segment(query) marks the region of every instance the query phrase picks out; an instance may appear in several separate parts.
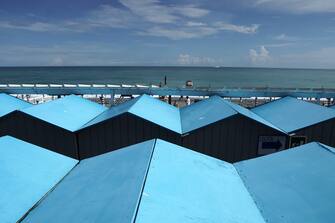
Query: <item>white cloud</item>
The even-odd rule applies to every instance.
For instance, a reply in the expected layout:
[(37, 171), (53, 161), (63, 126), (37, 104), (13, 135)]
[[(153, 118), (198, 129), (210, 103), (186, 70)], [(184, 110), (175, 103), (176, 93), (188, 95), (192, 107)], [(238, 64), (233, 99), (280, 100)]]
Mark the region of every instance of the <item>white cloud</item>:
[(206, 36), (209, 36), (214, 34), (217, 33), (217, 30), (213, 28), (209, 27), (204, 27), (184, 28), (186, 27), (180, 28), (174, 28), (156, 27), (158, 26), (147, 29), (148, 30), (144, 31), (139, 32), (140, 35), (154, 36), (157, 37), (165, 37), (174, 40), (187, 39), (198, 38)]
[(274, 37), (275, 40), (282, 41), (296, 41), (299, 39), (296, 37), (289, 36), (283, 33), (284, 34), (281, 34), (277, 36)]
[(95, 28), (125, 28), (132, 22), (137, 20), (129, 12), (107, 5), (101, 5), (96, 9), (90, 12), (86, 17), (70, 20), (55, 22), (51, 23), (41, 22), (27, 22), (23, 21), (19, 22), (0, 21), (0, 28), (17, 29), (38, 32), (81, 32), (88, 31)]
[(120, 0), (121, 3), (135, 14), (141, 17), (150, 22), (155, 23), (174, 23), (181, 18), (179, 17), (182, 16), (192, 18), (199, 18), (205, 16), (209, 13), (209, 10), (204, 9), (197, 7), (193, 5), (169, 6), (161, 4), (161, 2), (157, 0)]
[(155, 23), (172, 23), (178, 20), (178, 16), (172, 13), (171, 12), (170, 8), (159, 4), (159, 2), (155, 0), (120, 0), (121, 3), (135, 14), (141, 17), (150, 22)]
[(261, 46), (259, 50), (260, 51), (258, 51), (254, 49), (250, 49), (249, 52), (249, 57), (251, 61), (254, 65), (266, 65), (271, 59), (270, 53), (266, 48), (265, 46)]
[(206, 16), (210, 11), (206, 9), (199, 8), (195, 6), (191, 5), (186, 5), (188, 6), (174, 7), (174, 10), (184, 16), (191, 18), (200, 18)]
[(335, 1), (333, 0), (259, 0), (255, 1), (251, 1), (255, 6), (260, 7), (265, 7), (277, 10), (285, 11), (293, 13), (316, 13), (331, 12), (335, 12)]
[(0, 22), (0, 28), (15, 29), (25, 30), (30, 31), (38, 32), (55, 31), (69, 31), (69, 29), (65, 27), (61, 27), (55, 24), (49, 23), (39, 22), (27, 23), (29, 24), (23, 23), (13, 23), (9, 22), (5, 21), (7, 22)]
[(207, 26), (208, 25), (202, 22), (198, 22), (188, 21), (186, 24), (186, 26), (193, 27), (203, 26)]
[(260, 25), (258, 24), (254, 24), (250, 26), (236, 25), (223, 22), (216, 22), (215, 25), (216, 28), (220, 30), (231, 31), (247, 34), (253, 34), (257, 32), (259, 28)]
[[(254, 24), (249, 26), (243, 25), (235, 25), (234, 23), (209, 21), (209, 18), (203, 18), (211, 11), (194, 5), (166, 5), (158, 0), (118, 0), (123, 6), (117, 7), (110, 5), (103, 5), (93, 10), (85, 16), (64, 21), (42, 22), (29, 20), (20, 22), (14, 21), (0, 21), (0, 28), (24, 30), (38, 32), (87, 32), (98, 29), (108, 29), (121, 28), (129, 30), (141, 35), (159, 37), (163, 37), (174, 40), (197, 38), (214, 35), (220, 32), (229, 31), (244, 34), (252, 34), (257, 33), (260, 25)], [(33, 20), (41, 19), (35, 16)]]
[(286, 42), (284, 43), (276, 43), (264, 44), (263, 46), (267, 48), (278, 48), (291, 46), (296, 44), (291, 42)]
[(190, 54), (180, 54), (178, 57), (177, 61), (179, 65), (183, 65), (187, 66), (191, 65), (200, 66), (207, 66), (222, 65), (222, 60), (215, 59), (208, 57), (191, 56)]
[(110, 5), (101, 5), (101, 6), (91, 12), (87, 17), (80, 20), (80, 22), (89, 27), (100, 27), (119, 28), (126, 27), (131, 23), (137, 20), (136, 19), (129, 11), (128, 11), (117, 8)]
[(61, 57), (57, 57), (53, 58), (50, 64), (52, 66), (63, 66), (65, 63), (64, 59)]

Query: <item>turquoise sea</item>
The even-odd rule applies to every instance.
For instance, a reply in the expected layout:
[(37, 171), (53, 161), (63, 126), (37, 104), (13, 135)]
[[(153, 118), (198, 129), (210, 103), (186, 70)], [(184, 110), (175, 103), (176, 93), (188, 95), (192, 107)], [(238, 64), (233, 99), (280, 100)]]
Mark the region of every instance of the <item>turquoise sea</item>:
[(182, 87), (187, 80), (192, 80), (195, 87), (211, 87), (215, 88), (228, 87), (267, 87), (322, 88), (335, 88), (335, 70), (313, 69), (290, 69), (268, 68), (235, 68), (193, 67), (0, 67), (0, 84), (31, 83), (43, 83), (62, 84), (66, 83), (99, 84), (153, 84), (157, 85), (164, 82), (164, 77), (167, 76), (167, 85), (171, 87)]

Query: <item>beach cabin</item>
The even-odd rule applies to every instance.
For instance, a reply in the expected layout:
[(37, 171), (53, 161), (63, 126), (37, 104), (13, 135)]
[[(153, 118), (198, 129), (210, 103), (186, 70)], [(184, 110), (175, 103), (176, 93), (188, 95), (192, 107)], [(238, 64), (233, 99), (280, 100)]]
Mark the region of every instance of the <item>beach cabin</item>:
[(1, 196), (0, 201), (0, 222), (5, 223), (19, 222), (47, 193), (51, 191), (62, 178), (76, 165), (78, 161), (73, 159), (42, 148), (14, 138), (9, 136), (0, 137), (0, 192)]
[(312, 103), (301, 100), (288, 96), (257, 107), (251, 110), (253, 112), (287, 133), (289, 136), (287, 139), (288, 142), (287, 147), (289, 148), (301, 145), (309, 142), (318, 141), (327, 145), (335, 146), (335, 109), (329, 108)]
[(78, 131), (77, 131), (80, 155), (80, 159), (82, 159), (105, 153), (117, 149), (151, 139), (160, 138), (176, 144), (180, 144), (181, 124), (179, 109), (166, 103), (147, 95), (143, 95), (111, 108), (90, 121)]
[(111, 222), (124, 223), (169, 223), (173, 222), (194, 223), (208, 222), (217, 223), (227, 222), (244, 223), (266, 223), (233, 165), (167, 142), (154, 139), (98, 156), (83, 160), (61, 181), (53, 191), (28, 214), (22, 222), (27, 223), (45, 222), (52, 223), (87, 223), (92, 222), (107, 223)]
[(326, 222), (333, 222), (335, 218), (334, 208), (335, 210), (335, 195), (334, 191), (335, 185), (335, 149), (325, 145), (316, 142), (307, 144), (288, 150), (250, 160), (244, 161), (234, 164), (248, 191), (253, 198), (266, 222), (277, 223), (290, 222), (294, 223), (301, 222), (307, 223)]
[(285, 148), (286, 140), (286, 134), (282, 130), (245, 108), (222, 98), (218, 96), (213, 96), (208, 99), (203, 100), (183, 108), (180, 110), (182, 123), (182, 146), (193, 149), (193, 150), (230, 162), (234, 162), (252, 158), (281, 150)]
[(0, 123), (1, 121), (1, 117), (5, 116), (12, 112), (16, 110), (24, 109), (29, 107), (33, 105), (23, 100), (17, 98), (13, 96), (2, 93), (0, 93)]
[(78, 154), (77, 138), (75, 132), (77, 130), (107, 109), (103, 106), (78, 96), (70, 95), (59, 99), (17, 110), (10, 113), (2, 118), (0, 124), (0, 135), (9, 135), (62, 154), (74, 158), (79, 159)]
[(122, 147), (155, 138), (159, 138), (194, 150), (220, 159), (232, 162), (264, 155), (257, 150), (259, 141), (259, 137), (272, 137), (267, 149), (267, 153), (274, 152), (285, 148), (286, 139), (285, 133), (270, 123), (246, 109), (216, 96), (210, 98), (180, 109), (146, 95), (144, 95), (111, 108), (87, 123), (84, 127), (77, 131), (80, 155), (80, 158), (86, 158), (105, 153)]

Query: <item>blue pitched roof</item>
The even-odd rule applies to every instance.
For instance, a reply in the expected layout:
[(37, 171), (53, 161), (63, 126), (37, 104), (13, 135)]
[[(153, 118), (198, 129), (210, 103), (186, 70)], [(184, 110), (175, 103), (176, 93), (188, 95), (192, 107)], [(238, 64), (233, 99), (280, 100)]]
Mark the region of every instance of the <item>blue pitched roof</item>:
[(76, 165), (77, 161), (59, 154), (50, 151), (8, 136), (0, 137), (0, 212), (0, 222), (5, 223), (9, 223), (16, 222), (24, 216), (29, 209), (30, 209), (47, 193)]
[(85, 125), (83, 128), (87, 127), (111, 118), (124, 113), (128, 112), (139, 117), (171, 130), (178, 133), (181, 133), (181, 124), (180, 118), (179, 109), (175, 107), (154, 98), (147, 95), (143, 95), (122, 104), (115, 106), (111, 108), (94, 119)]
[(132, 223), (134, 218), (141, 193), (154, 144), (154, 140), (145, 142), (109, 153), (81, 161), (79, 165), (56, 187), (54, 191), (47, 196), (36, 208), (27, 215), (23, 222), (72, 223), (74, 222), (87, 223), (97, 222), (102, 223), (116, 222), (121, 223), (123, 222)]
[(0, 117), (5, 115), (13, 111), (25, 108), (32, 106), (33, 105), (25, 101), (14, 97), (3, 93), (1, 93), (0, 96)]
[(331, 148), (318, 143), (310, 143), (305, 145), (270, 155), (250, 160), (240, 162), (235, 165), (246, 186), (260, 209), (265, 219), (269, 222), (275, 223), (290, 222), (302, 222), (306, 223), (325, 222), (333, 222), (334, 218), (335, 200), (335, 195), (334, 191), (335, 185), (335, 174), (333, 170), (335, 169), (335, 150)]
[(219, 223), (224, 222), (249, 223), (260, 223), (265, 222), (239, 176), (233, 165), (224, 162), (166, 142), (161, 140), (152, 140), (82, 161), (36, 208), (29, 213), (23, 222), (46, 222), (51, 223), (66, 222), (98, 222), (103, 223), (111, 222), (128, 223), (135, 222), (139, 223), (174, 222), (194, 223), (207, 222)]
[(249, 110), (241, 106), (224, 99), (218, 96), (213, 96), (208, 99), (203, 100), (181, 109), (181, 116), (183, 133), (185, 133), (193, 130), (210, 124), (215, 122), (232, 116), (238, 114), (240, 114), (279, 131), (283, 132), (283, 131), (261, 117)]
[(55, 125), (70, 131), (75, 131), (82, 127), (85, 124), (103, 112), (107, 109), (103, 106), (93, 102), (74, 95), (70, 95), (62, 98), (41, 104), (37, 105), (21, 110), (23, 112), (30, 115)]
[(161, 140), (157, 140), (142, 197), (137, 216), (136, 223), (154, 223), (158, 222), (163, 223), (179, 222), (188, 223), (201, 223), (205, 222), (218, 223), (226, 222), (245, 223), (260, 223), (265, 222), (239, 176), (233, 165), (227, 163)]
[(106, 111), (89, 122), (81, 128), (85, 128), (127, 112), (166, 128), (181, 134), (189, 132), (193, 130), (240, 113), (245, 116), (279, 131), (281, 130), (257, 115), (247, 109), (223, 99), (217, 95), (180, 109), (156, 99), (147, 95), (143, 95), (141, 96), (119, 105), (113, 107)]
[(298, 130), (330, 119), (335, 118), (335, 110), (301, 100), (291, 97), (284, 97), (284, 98), (262, 105), (252, 109), (252, 111), (274, 125), (283, 130), (289, 133)]
[(182, 125), (182, 132), (184, 133), (189, 132), (200, 127), (204, 126), (229, 117), (238, 114), (231, 106), (227, 105), (221, 97), (213, 96), (208, 99), (205, 99), (182, 108), (180, 110)]

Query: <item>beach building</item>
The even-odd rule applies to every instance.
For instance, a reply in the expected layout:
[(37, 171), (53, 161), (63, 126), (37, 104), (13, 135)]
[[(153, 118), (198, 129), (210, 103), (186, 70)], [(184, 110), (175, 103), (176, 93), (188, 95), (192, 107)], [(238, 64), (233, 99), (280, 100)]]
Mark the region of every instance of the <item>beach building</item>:
[(109, 222), (126, 223), (154, 223), (158, 222), (167, 223), (175, 222), (192, 223), (208, 222), (219, 223), (225, 222), (248, 223), (265, 223), (264, 219), (242, 181), (233, 165), (161, 140), (151, 140), (98, 156), (83, 160), (66, 176), (50, 194), (31, 211), (22, 222), (27, 223), (43, 222), (54, 223), (83, 223), (94, 222), (105, 223)]
[(334, 201), (335, 197), (334, 189), (335, 185), (335, 175), (334, 171), (335, 165), (335, 149), (319, 143), (310, 143), (305, 145), (288, 150), (250, 160), (240, 162), (235, 164), (237, 170), (250, 194), (253, 198), (264, 218), (267, 222), (276, 223), (288, 222), (293, 223), (302, 222), (306, 223), (325, 222), (333, 222), (335, 217), (334, 211), (335, 205)]
[(229, 101), (225, 100), (218, 96), (213, 96), (208, 99), (200, 101), (189, 106), (185, 107), (180, 110), (182, 123), (182, 146), (193, 149), (193, 150), (230, 162), (234, 162), (252, 158), (281, 150), (285, 148), (286, 140), (286, 133), (277, 127), (245, 108)]
[[(270, 123), (248, 110), (240, 106), (227, 101), (218, 96), (214, 96), (210, 98), (180, 109), (146, 95), (143, 95), (125, 103), (113, 107), (98, 116), (94, 119), (87, 123), (84, 127), (77, 131), (79, 144), (80, 158), (86, 158), (101, 154), (136, 143), (155, 138), (159, 138), (197, 151), (220, 159), (232, 162), (255, 157), (277, 151), (285, 148), (286, 140), (285, 133)], [(264, 136), (271, 137), (265, 150), (258, 152), (259, 137)], [(262, 140), (266, 143), (266, 139)]]
[[(335, 206), (333, 189), (335, 185), (335, 174), (331, 170), (335, 168), (335, 149), (320, 143), (315, 142), (276, 153), (232, 164), (205, 155), (159, 139), (153, 139), (101, 155), (82, 160), (45, 196), (31, 209), (26, 212), (22, 222), (27, 223), (44, 222), (55, 223), (62, 222), (81, 223), (96, 222), (105, 223), (109, 222), (128, 223), (180, 222), (191, 223), (212, 222), (261, 223), (332, 222), (335, 216), (334, 211)], [(11, 190), (6, 187), (0, 189), (6, 193)], [(19, 198), (24, 200), (30, 197)]]
[(285, 97), (257, 107), (251, 110), (253, 112), (289, 134), (287, 147), (294, 147), (309, 142), (318, 141), (331, 146), (335, 146), (335, 110), (326, 107), (311, 103), (291, 97)]
[(27, 108), (31, 106), (33, 105), (23, 100), (17, 98), (10, 95), (4, 94), (5, 93), (0, 93), (0, 123), (1, 121), (1, 117), (2, 117), (16, 110)]
[(0, 222), (7, 223), (19, 222), (31, 208), (32, 208), (74, 167), (78, 161), (31, 144), (8, 136), (0, 137), (0, 192), (1, 196), (0, 201)]
[(77, 130), (98, 115), (108, 109), (103, 106), (77, 96), (71, 95), (59, 99), (17, 110), (3, 117), (2, 117), (0, 125), (0, 135), (9, 135), (62, 154), (74, 158), (78, 159), (78, 153), (77, 138), (75, 132)]
[(77, 131), (79, 144), (80, 158), (82, 159), (105, 153), (117, 149), (151, 139), (158, 138), (177, 144), (181, 144), (180, 140), (182, 132), (181, 127), (181, 123), (179, 109), (173, 106), (147, 95), (142, 95), (119, 105), (112, 107), (89, 122), (79, 130)]

